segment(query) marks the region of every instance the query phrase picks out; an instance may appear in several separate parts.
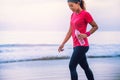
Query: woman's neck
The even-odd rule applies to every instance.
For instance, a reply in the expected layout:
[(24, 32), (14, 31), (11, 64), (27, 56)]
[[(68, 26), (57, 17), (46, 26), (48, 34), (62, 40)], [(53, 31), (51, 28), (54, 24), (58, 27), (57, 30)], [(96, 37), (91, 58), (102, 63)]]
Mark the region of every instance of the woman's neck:
[(78, 10), (76, 10), (76, 13), (79, 14), (83, 9), (82, 8), (78, 8)]

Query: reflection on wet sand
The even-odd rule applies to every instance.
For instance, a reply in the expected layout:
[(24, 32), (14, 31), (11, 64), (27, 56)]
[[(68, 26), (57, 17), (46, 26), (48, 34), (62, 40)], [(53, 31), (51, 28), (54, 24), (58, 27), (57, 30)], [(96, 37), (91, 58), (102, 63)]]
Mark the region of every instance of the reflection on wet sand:
[[(50, 60), (34, 61), (22, 62), (8, 63), (4, 63), (0, 65), (0, 70), (1, 68), (0, 75), (0, 80), (70, 80), (70, 76), (68, 67), (69, 59), (64, 59), (66, 60)], [(89, 58), (88, 61), (92, 70), (93, 70), (95, 76), (95, 80), (120, 80), (120, 65), (119, 61), (120, 63), (120, 59), (119, 57), (117, 58)], [(87, 80), (84, 73), (82, 69), (78, 66), (77, 71), (78, 69), (78, 73), (79, 75), (77, 76), (81, 76), (79, 78), (79, 80)]]

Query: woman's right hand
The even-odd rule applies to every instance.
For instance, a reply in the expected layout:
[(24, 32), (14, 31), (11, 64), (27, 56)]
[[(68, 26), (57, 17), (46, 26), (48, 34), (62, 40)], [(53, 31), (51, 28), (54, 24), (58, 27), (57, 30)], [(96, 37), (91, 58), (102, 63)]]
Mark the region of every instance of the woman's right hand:
[(64, 46), (65, 45), (61, 44), (58, 49), (58, 52), (64, 51), (64, 48), (63, 50)]

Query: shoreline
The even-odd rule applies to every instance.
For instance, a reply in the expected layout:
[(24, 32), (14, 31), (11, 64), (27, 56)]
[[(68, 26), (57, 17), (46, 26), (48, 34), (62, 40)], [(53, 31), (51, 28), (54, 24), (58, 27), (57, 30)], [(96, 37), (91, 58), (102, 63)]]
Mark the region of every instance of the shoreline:
[[(70, 56), (66, 56), (56, 57), (52, 56), (54, 57), (45, 57), (41, 58), (29, 59), (24, 59), (26, 60), (22, 59), (24, 60), (20, 59), (22, 60), (17, 60), (5, 61), (1, 61), (0, 64), (10, 63), (23, 62), (36, 61), (41, 61), (54, 60), (66, 60), (70, 59)], [(92, 59), (97, 58), (95, 59), (99, 58), (101, 59), (108, 58), (120, 58), (120, 55), (116, 56), (87, 56), (88, 59), (92, 58), (90, 59), (94, 58)]]
[[(1, 61), (0, 64), (9, 63), (22, 62), (34, 61), (38, 61), (51, 60), (63, 60), (70, 59), (70, 56), (55, 56), (51, 57), (44, 57), (40, 58), (26, 59), (17, 60), (5, 61)], [(94, 58), (92, 59), (97, 58), (95, 59), (100, 58), (102, 59), (107, 58), (120, 58), (120, 55), (116, 56), (87, 56), (88, 60), (90, 58)]]

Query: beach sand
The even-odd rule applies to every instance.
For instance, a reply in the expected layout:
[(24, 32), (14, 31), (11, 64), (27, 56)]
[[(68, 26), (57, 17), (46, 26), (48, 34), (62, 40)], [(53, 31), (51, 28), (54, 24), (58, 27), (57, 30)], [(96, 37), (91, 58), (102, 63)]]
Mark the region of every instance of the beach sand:
[[(44, 60), (34, 61), (20, 62), (8, 63), (4, 63), (0, 64), (0, 80), (70, 80), (70, 75), (68, 66), (69, 62), (69, 59), (63, 59), (61, 60)], [(88, 58), (88, 61), (91, 68), (94, 74), (95, 78), (95, 80), (120, 80), (120, 57), (115, 57), (117, 58)], [(78, 66), (77, 69), (78, 74), (79, 78), (79, 80), (87, 80), (83, 70)]]

